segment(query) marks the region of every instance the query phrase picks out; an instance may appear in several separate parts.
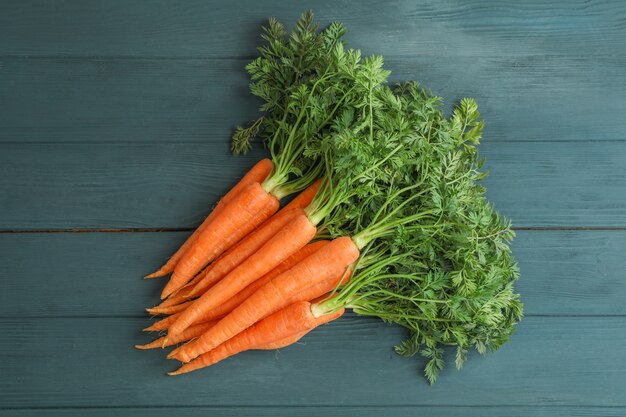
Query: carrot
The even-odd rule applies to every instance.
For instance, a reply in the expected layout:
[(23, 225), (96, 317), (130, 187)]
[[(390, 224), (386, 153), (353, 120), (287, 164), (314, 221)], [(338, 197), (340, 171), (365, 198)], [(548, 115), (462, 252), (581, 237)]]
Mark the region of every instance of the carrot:
[(278, 208), (279, 202), (274, 196), (264, 190), (259, 183), (254, 183), (247, 186), (223, 208), (213, 220), (199, 235), (191, 247), (186, 251), (177, 264), (171, 277), (162, 293), (161, 298), (163, 299), (186, 284), (201, 269), (224, 251), (244, 237), (272, 215)]
[(177, 300), (185, 300), (191, 297), (189, 295), (193, 289), (202, 279), (223, 257), (228, 256), (231, 251), (235, 251), (242, 243), (246, 239), (243, 239), (232, 246), (226, 251), (216, 258), (213, 262), (208, 265), (200, 272), (190, 281), (175, 292), (171, 294), (166, 300), (162, 301), (162, 304), (166, 303), (168, 299), (174, 298)]
[[(203, 322), (224, 316), (229, 313), (260, 288), (272, 279), (294, 266), (303, 259), (329, 242), (322, 240), (307, 245), (279, 265), (271, 271), (252, 283), (235, 295), (217, 307), (206, 312), (196, 321)], [(340, 277), (334, 277), (314, 285), (301, 293), (299, 293), (290, 300), (291, 302), (302, 301), (308, 301), (321, 295), (333, 290), (337, 286), (337, 282)], [(165, 327), (156, 326), (157, 328), (150, 327), (144, 330), (148, 331), (165, 329), (178, 318), (181, 314), (175, 314), (176, 317), (169, 318)], [(350, 274), (350, 270), (347, 274), (342, 272), (343, 279), (341, 284), (345, 284), (349, 280)], [(160, 324), (157, 321), (155, 325)], [(187, 302), (184, 307), (188, 306)]]
[[(265, 283), (289, 269), (306, 257), (329, 242), (322, 240), (307, 245), (260, 279), (251, 284), (225, 303), (203, 315), (200, 321), (205, 322), (222, 317), (229, 313), (246, 299)], [(154, 323), (150, 326), (142, 330), (145, 331), (157, 331), (166, 330), (182, 313), (176, 313)]]
[(193, 288), (185, 292), (185, 296), (188, 298), (201, 295), (210, 287), (229, 273), (257, 251), (262, 245), (270, 239), (290, 221), (299, 215), (303, 215), (304, 211), (300, 208), (294, 208), (296, 209), (282, 210), (268, 220), (258, 229), (250, 234), (245, 238), (245, 242), (238, 246), (236, 251), (234, 251), (228, 256), (223, 257), (221, 261), (214, 263), (214, 265)]
[(266, 346), (279, 343), (284, 346), (296, 336), (310, 331), (316, 327), (340, 317), (345, 309), (316, 318), (311, 311), (311, 303), (304, 301), (289, 305), (262, 320), (246, 330), (189, 363), (182, 366), (176, 371), (168, 373), (168, 375), (177, 375), (189, 372), (212, 365), (226, 358), (243, 351), (258, 348), (266, 348)]
[(338, 274), (330, 278), (313, 284), (303, 290), (292, 295), (288, 300), (289, 303), (304, 301), (316, 300), (322, 297), (326, 298), (325, 296), (335, 289), (339, 283), (345, 284), (349, 281), (352, 271), (351, 267), (346, 270), (343, 270)]
[(182, 331), (188, 326), (197, 322), (204, 313), (213, 309), (225, 302), (247, 286), (264, 275), (303, 247), (315, 236), (317, 229), (311, 224), (305, 214), (296, 217), (252, 255), (207, 291), (190, 306), (183, 313), (168, 330), (174, 335)]
[(205, 272), (203, 277), (197, 282), (195, 288), (184, 291), (183, 295), (187, 298), (189, 298), (201, 295), (212, 285), (221, 279), (244, 261), (261, 247), (266, 242), (270, 239), (291, 220), (297, 216), (304, 214), (303, 208), (310, 204), (321, 183), (321, 178), (303, 191), (279, 212), (266, 221), (255, 231), (251, 233), (236, 245), (230, 249), (211, 265), (214, 265)]
[(158, 331), (165, 330), (179, 317), (181, 313), (175, 313), (165, 318), (153, 323), (152, 325), (148, 327), (143, 329), (143, 331)]
[(184, 291), (181, 289), (180, 291), (176, 293), (171, 295), (170, 297), (166, 299), (161, 301), (161, 303), (153, 307), (150, 308), (152, 309), (157, 309), (174, 306), (189, 301), (189, 298), (185, 297), (184, 294), (180, 294)]
[(246, 186), (255, 182), (261, 182), (265, 180), (273, 168), (273, 164), (271, 160), (267, 159), (263, 159), (253, 166), (235, 186), (220, 200), (215, 208), (212, 212), (194, 232), (160, 269), (146, 276), (145, 279), (161, 277), (173, 272), (177, 263), (182, 256), (195, 241), (199, 235), (208, 225), (239, 192)]
[[(309, 330), (305, 330), (298, 333), (280, 340), (273, 342), (271, 342), (261, 346), (259, 346), (255, 349), (262, 350), (273, 350), (282, 348), (293, 344), (297, 342), (308, 333), (311, 331)], [(311, 305), (327, 299), (331, 295), (330, 291), (310, 301)], [(349, 279), (349, 275), (341, 282), (346, 283)], [(344, 311), (341, 311), (340, 315), (342, 315)], [(319, 318), (327, 316), (328, 315), (324, 315)]]
[[(279, 310), (288, 304), (291, 297), (318, 283), (339, 275), (352, 263), (358, 259), (360, 251), (349, 237), (340, 237), (332, 241), (309, 256), (289, 270), (273, 279), (258, 290), (239, 306), (212, 328), (197, 339), (171, 352), (168, 358), (174, 358), (187, 362), (201, 354), (207, 352), (241, 332), (258, 321)], [(194, 306), (186, 310), (176, 321), (173, 326)]]
[[(194, 287), (214, 268), (215, 264), (221, 261), (223, 257), (230, 256), (230, 253), (237, 251), (239, 247), (246, 239), (240, 240), (233, 244), (233, 238), (239, 239), (241, 234), (237, 232), (236, 236), (232, 236), (225, 239), (224, 248), (228, 248), (228, 250), (224, 251), (206, 266), (188, 282), (168, 294), (165, 300), (170, 298), (179, 296), (185, 299), (190, 298), (190, 294)], [(267, 213), (262, 212), (257, 214), (252, 218), (252, 223), (256, 226), (261, 220), (261, 222), (267, 217)], [(162, 294), (162, 300), (163, 296), (164, 290)]]
[(274, 342), (267, 343), (267, 344), (256, 347), (256, 349), (261, 350), (274, 350), (283, 348), (293, 344), (297, 342), (310, 331), (303, 331), (296, 334)]
[[(280, 349), (292, 345), (305, 336), (311, 330), (305, 330), (277, 341), (268, 343), (264, 345), (258, 346), (254, 349), (265, 350), (271, 350)], [(182, 333), (186, 335), (190, 334), (194, 335), (180, 341), (186, 341), (201, 335), (204, 331), (195, 331), (189, 332), (193, 329), (200, 329), (206, 322), (190, 326)], [(328, 292), (310, 301), (311, 305), (324, 300), (331, 294)], [(164, 339), (162, 337), (150, 343), (151, 347), (158, 347), (162, 346), (156, 343)], [(205, 331), (212, 327), (216, 324), (219, 318), (208, 322), (211, 324)], [(336, 280), (329, 280), (333, 282), (336, 284)], [(305, 302), (310, 300), (301, 300)], [(164, 347), (170, 346), (174, 343), (168, 345)]]
[(176, 305), (186, 301), (186, 298), (184, 298), (178, 293), (174, 295), (173, 295), (166, 299), (161, 301), (157, 306), (151, 307), (151, 309), (158, 308), (168, 307)]
[(283, 209), (298, 208), (304, 208), (308, 206), (312, 201), (318, 191), (322, 181), (321, 177), (311, 184), (311, 185), (301, 192), (289, 203)]
[[(207, 275), (217, 262), (219, 262), (221, 258), (228, 255), (228, 251), (225, 252), (212, 263), (208, 265), (191, 280), (177, 291), (171, 294), (165, 301), (171, 298), (181, 299), (185, 300), (191, 298), (190, 295), (193, 290), (198, 283)], [(228, 250), (235, 250), (241, 242), (240, 241)]]
[[(147, 349), (170, 346), (174, 344), (189, 340), (199, 336), (219, 321), (219, 318), (191, 326), (183, 332), (183, 336), (178, 338), (164, 346), (162, 344), (164, 337), (162, 337), (148, 344), (135, 346), (136, 348), (143, 349)], [(293, 335), (289, 336), (283, 339), (258, 346), (254, 349), (263, 350), (273, 350), (282, 348), (294, 344), (307, 334), (311, 330), (305, 330)], [(310, 301), (311, 304), (325, 300), (331, 293), (326, 293)], [(210, 323), (206, 328), (204, 327), (206, 323)]]
[(166, 314), (167, 315), (173, 314), (184, 311), (188, 307), (193, 303), (193, 299), (179, 304), (164, 307), (158, 306), (146, 309), (146, 311), (152, 315)]
[[(203, 322), (227, 315), (264, 285), (277, 276), (288, 270), (305, 258), (329, 242), (322, 240), (307, 245), (284, 261), (271, 271), (252, 283), (235, 295), (215, 308), (205, 312), (197, 320), (197, 322)], [(309, 299), (305, 298), (301, 301), (308, 301)], [(316, 290), (315, 293), (319, 293), (320, 290)], [(337, 280), (335, 279), (335, 285)]]
[[(201, 279), (201, 275), (206, 273), (209, 269), (213, 267), (213, 264), (209, 265), (191, 281), (185, 285), (179, 290), (173, 293), (167, 298), (163, 300), (156, 306), (151, 308), (156, 308), (167, 307), (176, 305), (181, 304), (191, 299), (190, 294)], [(215, 261), (218, 262), (221, 256)]]
[[(244, 301), (258, 289), (270, 280), (286, 271), (306, 257), (329, 242), (327, 241), (317, 241), (306, 246), (287, 260), (282, 263), (272, 271), (250, 285), (225, 303), (207, 313), (201, 320), (203, 322), (211, 321), (221, 318), (230, 312)], [(336, 286), (339, 278), (335, 277), (314, 285), (292, 297), (291, 302), (306, 301), (312, 300), (313, 303), (325, 300)], [(156, 322), (152, 325), (144, 329), (144, 331), (157, 331), (166, 330), (176, 319), (182, 313), (177, 313)], [(350, 278), (350, 271), (347, 273), (342, 273), (343, 279), (341, 284), (345, 284)], [(160, 339), (161, 343), (163, 338)]]
[[(313, 329), (309, 330), (305, 330), (295, 334), (287, 337), (283, 339), (272, 342), (256, 347), (256, 349), (261, 350), (274, 350), (286, 347), (291, 345), (297, 342), (308, 333)], [(328, 292), (310, 301), (312, 305), (318, 302), (326, 299), (332, 293)], [(342, 311), (340, 315), (344, 313)], [(320, 317), (326, 317), (326, 315)], [(349, 275), (347, 278), (349, 279)]]
[(208, 330), (217, 323), (217, 319), (212, 321), (205, 322), (188, 327), (184, 332), (177, 336), (169, 339), (169, 341), (164, 345), (164, 337), (161, 337), (147, 344), (143, 345), (135, 345), (135, 348), (140, 349), (149, 349), (165, 347), (171, 346), (175, 344), (187, 341), (199, 336)]

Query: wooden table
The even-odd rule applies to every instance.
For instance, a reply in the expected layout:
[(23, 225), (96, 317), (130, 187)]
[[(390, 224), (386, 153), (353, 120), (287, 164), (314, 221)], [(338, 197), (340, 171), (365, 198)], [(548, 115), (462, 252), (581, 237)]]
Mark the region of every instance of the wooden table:
[[(38, 1), (3, 1), (0, 8), (0, 317), (0, 416), (411, 416), (626, 416), (626, 15), (625, 1), (362, 1), (317, 1), (303, 5), (282, 1)], [(164, 360), (162, 352), (138, 352), (131, 347), (150, 338), (139, 330), (149, 322), (142, 308), (155, 303), (161, 282), (140, 279), (173, 251), (206, 214), (210, 205), (261, 155), (261, 150), (239, 159), (229, 155), (228, 139), (233, 127), (254, 117), (258, 103), (249, 95), (243, 65), (255, 55), (260, 24), (271, 14), (290, 24), (309, 5), (323, 23), (341, 19), (349, 28), (348, 40), (366, 53), (384, 54), (394, 80), (416, 79), (452, 104), (465, 96), (476, 97), (487, 125), (481, 151), (488, 159), (488, 195), (501, 212), (512, 218), (519, 235), (512, 246), (523, 270), (519, 286), (527, 313), (512, 342), (485, 358), (474, 354), (461, 372), (448, 365), (432, 388), (421, 377), (422, 358), (399, 358), (391, 349), (404, 332), (375, 320), (348, 316), (307, 336), (301, 344), (276, 352), (248, 352), (204, 371), (177, 378), (164, 376), (175, 364)]]

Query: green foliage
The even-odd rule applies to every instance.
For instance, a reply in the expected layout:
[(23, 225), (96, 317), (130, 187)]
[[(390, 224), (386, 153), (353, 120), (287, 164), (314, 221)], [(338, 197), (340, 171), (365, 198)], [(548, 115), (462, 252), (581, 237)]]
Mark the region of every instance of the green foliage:
[(315, 143), (332, 122), (336, 113), (347, 107), (352, 107), (350, 85), (343, 80), (351, 77), (360, 60), (358, 52), (345, 50), (342, 41), (345, 30), (341, 24), (334, 23), (319, 32), (311, 12), (305, 12), (297, 22), (292, 32), (288, 34), (280, 23), (272, 18), (261, 34), (265, 44), (259, 48), (260, 56), (245, 66), (251, 78), (250, 88), (252, 93), (264, 101), (260, 109), (264, 115), (246, 127), (238, 127), (233, 135), (231, 147), (234, 153), (246, 153), (251, 147), (251, 141), (259, 136), (265, 144), (275, 165), (275, 170), (264, 186), (267, 191), (278, 194), (288, 194), (300, 190), (319, 175), (319, 155), (313, 151)]
[(264, 118), (261, 117), (252, 122), (248, 127), (244, 128), (240, 126), (237, 127), (232, 137), (231, 144), (231, 152), (236, 155), (245, 154), (251, 149), (251, 142), (254, 137), (256, 137), (260, 130)]
[[(419, 353), (427, 359), (424, 373), (432, 384), (444, 365), (443, 345), (456, 345), (455, 365), (461, 369), (472, 347), (481, 354), (498, 349), (514, 333), (514, 325), (522, 316), (522, 305), (512, 286), (520, 273), (508, 245), (514, 235), (509, 222), (497, 213), (485, 198), (485, 189), (479, 183), (487, 175), (479, 170), (483, 163), (476, 148), (483, 128), (475, 101), (463, 99), (447, 120), (439, 108), (441, 101), (412, 82), (397, 86), (396, 90), (380, 89), (374, 115), (374, 141), (370, 143), (366, 138), (357, 138), (346, 148), (345, 164), (337, 162), (335, 170), (348, 170), (351, 164), (372, 164), (381, 156), (364, 150), (376, 143), (382, 148), (397, 145), (401, 148), (390, 158), (382, 171), (377, 170), (367, 179), (370, 189), (363, 195), (353, 195), (349, 204), (339, 206), (329, 220), (331, 237), (348, 233), (366, 234), (374, 244), (364, 249), (360, 269), (329, 303), (331, 308), (346, 304), (360, 314), (380, 317), (387, 322), (399, 324), (410, 331), (409, 337), (395, 348), (400, 355), (410, 356)], [(335, 122), (336, 127), (345, 130), (349, 116)]]
[(474, 99), (464, 98), (447, 119), (440, 110), (441, 100), (414, 82), (401, 83), (393, 88), (386, 85), (389, 74), (381, 56), (362, 58), (359, 51), (346, 49), (342, 40), (345, 30), (338, 22), (319, 32), (311, 12), (306, 12), (289, 35), (277, 20), (271, 19), (262, 36), (266, 44), (259, 49), (260, 57), (248, 64), (252, 93), (262, 99), (264, 115), (245, 128), (239, 127), (233, 135), (232, 150), (236, 153), (247, 152), (253, 137), (260, 137), (268, 149), (276, 166), (267, 191), (282, 188), (292, 192), (304, 187), (316, 176), (323, 175), (324, 182), (307, 212), (310, 220), (319, 226), (319, 237), (351, 236), (363, 251), (352, 278), (333, 298), (321, 304), (330, 311), (348, 305), (358, 314), (374, 316), (409, 329), (409, 336), (396, 347), (397, 353), (407, 356), (419, 354), (427, 359), (424, 371), (428, 380), (433, 384), (444, 365), (444, 346), (456, 346), (454, 363), (460, 370), (473, 347), (480, 354), (498, 349), (514, 333), (514, 324), (522, 318), (522, 305), (513, 287), (520, 272), (508, 246), (514, 235), (509, 221), (498, 214), (486, 199), (481, 180), (486, 177), (477, 149), (484, 125)]

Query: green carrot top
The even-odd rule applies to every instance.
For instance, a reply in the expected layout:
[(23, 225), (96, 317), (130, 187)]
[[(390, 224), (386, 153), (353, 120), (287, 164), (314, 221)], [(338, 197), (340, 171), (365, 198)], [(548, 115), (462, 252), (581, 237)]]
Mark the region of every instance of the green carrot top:
[(252, 78), (251, 91), (265, 102), (260, 109), (266, 113), (246, 128), (238, 128), (233, 137), (233, 151), (239, 153), (248, 150), (253, 137), (260, 136), (272, 157), (274, 169), (262, 186), (277, 197), (299, 191), (320, 175), (325, 179), (306, 212), (310, 221), (318, 227), (318, 237), (350, 236), (361, 251), (352, 278), (329, 299), (316, 305), (316, 313), (321, 315), (349, 305), (358, 314), (375, 316), (408, 328), (410, 336), (395, 349), (407, 356), (419, 352), (428, 359), (424, 373), (432, 383), (443, 366), (443, 345), (457, 346), (455, 363), (460, 369), (471, 347), (482, 353), (496, 349), (509, 338), (522, 314), (522, 306), (512, 286), (518, 276), (518, 268), (508, 245), (514, 235), (507, 220), (500, 216), (487, 201), (480, 182), (485, 176), (477, 149), (483, 128), (475, 101), (463, 99), (449, 118), (440, 110), (441, 100), (413, 82), (399, 84), (394, 90), (386, 85), (389, 71), (384, 68), (382, 56), (361, 59), (359, 50), (346, 49), (342, 39), (346, 29), (336, 22), (321, 32), (313, 23), (311, 13), (304, 13), (289, 36), (277, 21), (271, 20), (263, 35), (267, 44), (260, 49), (261, 56), (246, 67)]
[(313, 21), (313, 14), (306, 11), (298, 21), (294, 29), (289, 35), (278, 21), (271, 19), (262, 36), (266, 44), (260, 48), (260, 56), (245, 67), (253, 80), (250, 85), (252, 93), (263, 100), (261, 110), (265, 115), (250, 124), (247, 128), (238, 127), (233, 136), (232, 149), (234, 153), (245, 153), (250, 147), (251, 140), (258, 135), (262, 138), (274, 163), (274, 170), (262, 186), (278, 198), (301, 190), (321, 175), (321, 166), (318, 155), (310, 151), (332, 122), (337, 113), (343, 109), (352, 107), (357, 96), (354, 91), (353, 75), (360, 70), (360, 56), (358, 51), (344, 50), (342, 38), (346, 29), (340, 24), (335, 22), (321, 32)]
[[(513, 325), (522, 317), (522, 306), (512, 287), (518, 276), (518, 268), (507, 243), (515, 236), (507, 220), (501, 217), (486, 200), (483, 187), (478, 183), (487, 175), (479, 170), (483, 163), (478, 157), (477, 147), (483, 126), (474, 101), (466, 98), (457, 106), (451, 118), (446, 119), (439, 108), (440, 100), (413, 83), (399, 85), (387, 101), (395, 104), (404, 118), (377, 125), (378, 137), (390, 136), (394, 132), (401, 132), (406, 146), (394, 154), (398, 159), (381, 178), (370, 178), (370, 187), (380, 183), (379, 192), (352, 196), (350, 204), (339, 205), (327, 221), (326, 229), (330, 237), (349, 234), (363, 250), (351, 280), (328, 300), (316, 305), (317, 314), (324, 314), (349, 305), (358, 314), (376, 316), (410, 329), (409, 338), (396, 348), (399, 353), (409, 355), (419, 352), (429, 359), (424, 370), (429, 381), (434, 382), (443, 364), (443, 345), (455, 345), (457, 349), (455, 364), (460, 368), (472, 347), (482, 354), (488, 349), (495, 350), (507, 340), (514, 330)], [(408, 130), (399, 129), (404, 123), (410, 126)]]

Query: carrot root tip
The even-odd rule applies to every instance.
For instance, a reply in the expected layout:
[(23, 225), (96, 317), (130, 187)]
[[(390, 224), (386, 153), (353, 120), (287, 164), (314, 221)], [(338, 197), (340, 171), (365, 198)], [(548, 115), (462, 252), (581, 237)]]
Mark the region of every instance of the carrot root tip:
[(189, 362), (180, 357), (176, 351), (169, 352), (171, 353), (167, 355), (167, 359), (173, 360), (177, 360), (182, 363), (186, 363)]
[(180, 288), (167, 288), (167, 285), (166, 288), (164, 288), (160, 296), (161, 300), (165, 300), (166, 299), (177, 291)]
[(162, 277), (168, 274), (164, 271), (160, 269), (156, 271), (143, 277), (145, 279), (150, 279)]

